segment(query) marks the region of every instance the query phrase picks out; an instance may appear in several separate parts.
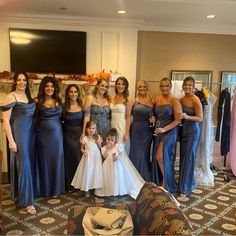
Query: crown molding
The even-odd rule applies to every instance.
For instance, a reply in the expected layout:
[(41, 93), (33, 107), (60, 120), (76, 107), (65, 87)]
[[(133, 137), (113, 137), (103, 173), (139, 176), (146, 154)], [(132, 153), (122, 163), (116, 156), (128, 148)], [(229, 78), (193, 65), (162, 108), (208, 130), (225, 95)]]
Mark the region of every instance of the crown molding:
[(178, 25), (172, 26), (151, 24), (147, 22), (140, 20), (132, 20), (112, 18), (106, 18), (84, 17), (69, 16), (53, 15), (49, 15), (41, 14), (43, 15), (25, 14), (9, 14), (7, 15), (0, 15), (0, 26), (12, 27), (12, 25), (31, 24), (35, 24), (41, 27), (44, 25), (48, 28), (50, 24), (60, 27), (61, 26), (66, 26), (64, 27), (72, 26), (76, 27), (80, 26), (84, 27), (107, 28), (114, 28), (138, 30), (147, 31), (153, 31), (174, 32), (197, 33), (213, 34), (217, 34), (236, 35), (236, 28), (232, 26), (222, 26), (224, 27), (216, 26), (210, 26), (194, 25), (196, 26), (188, 25)]

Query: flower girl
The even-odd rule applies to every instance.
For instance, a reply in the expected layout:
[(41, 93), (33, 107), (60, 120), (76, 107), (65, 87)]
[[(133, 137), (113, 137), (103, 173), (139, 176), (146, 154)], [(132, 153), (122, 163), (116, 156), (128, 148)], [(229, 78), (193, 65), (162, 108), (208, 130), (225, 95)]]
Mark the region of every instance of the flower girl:
[(116, 143), (117, 141), (117, 130), (113, 127), (108, 133), (106, 140), (106, 145), (102, 147), (101, 151), (103, 156), (105, 159), (102, 166), (103, 178), (103, 184), (102, 188), (94, 190), (97, 196), (112, 196), (123, 195), (128, 194), (135, 199), (140, 191), (142, 187), (145, 182), (140, 175), (133, 165), (123, 148), (122, 145)]
[(102, 140), (100, 136), (96, 134), (96, 124), (93, 122), (89, 121), (86, 126), (86, 130), (84, 139), (83, 137), (81, 143), (82, 158), (77, 168), (76, 172), (74, 176), (71, 185), (75, 187), (73, 188), (79, 189), (86, 192), (85, 193), (86, 197), (90, 197), (90, 191), (88, 190), (94, 189), (101, 188), (103, 183), (102, 180), (102, 159), (101, 154), (99, 148), (101, 145)]

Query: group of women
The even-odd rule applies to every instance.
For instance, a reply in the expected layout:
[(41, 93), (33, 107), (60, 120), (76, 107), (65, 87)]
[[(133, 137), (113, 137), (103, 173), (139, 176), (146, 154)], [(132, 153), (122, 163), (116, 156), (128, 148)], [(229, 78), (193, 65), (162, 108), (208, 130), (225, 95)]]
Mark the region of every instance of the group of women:
[[(59, 95), (59, 87), (57, 81), (52, 77), (44, 77), (40, 84), (37, 99), (32, 99), (30, 94), (28, 77), (26, 73), (15, 73), (12, 92), (8, 94), (2, 106), (3, 114), (3, 122), (11, 152), (11, 174), (12, 196), (18, 206), (26, 206), (29, 214), (35, 214), (34, 202), (36, 196), (56, 196), (66, 191), (72, 190), (71, 182), (81, 158), (80, 141), (85, 134), (86, 123), (91, 120), (96, 123), (98, 132), (104, 141), (107, 134), (111, 127), (117, 129), (119, 138), (118, 142), (125, 146), (130, 139), (130, 149), (129, 156), (135, 167), (146, 181), (152, 181), (164, 187), (169, 191), (173, 193), (178, 191), (182, 194), (187, 195), (195, 188), (193, 173), (200, 130), (198, 122), (202, 120), (202, 108), (198, 97), (194, 95), (194, 81), (193, 77), (187, 77), (183, 83), (184, 96), (179, 100), (171, 94), (171, 83), (166, 77), (160, 81), (160, 87), (161, 95), (154, 100), (148, 95), (148, 83), (142, 80), (138, 82), (136, 99), (129, 99), (128, 80), (124, 77), (119, 77), (115, 83), (115, 96), (110, 97), (108, 92), (109, 82), (105, 79), (99, 79), (92, 93), (82, 100), (78, 86), (74, 84), (67, 86), (64, 104)], [(177, 128), (181, 121), (180, 150), (180, 167), (178, 188), (175, 180), (174, 169)]]

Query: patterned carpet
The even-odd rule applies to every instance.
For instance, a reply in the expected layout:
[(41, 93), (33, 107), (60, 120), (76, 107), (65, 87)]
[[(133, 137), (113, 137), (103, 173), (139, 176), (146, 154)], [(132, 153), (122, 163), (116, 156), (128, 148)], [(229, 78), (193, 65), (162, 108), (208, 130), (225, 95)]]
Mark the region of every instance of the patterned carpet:
[[(194, 235), (236, 235), (236, 178), (230, 175), (231, 181), (229, 182), (224, 182), (223, 174), (218, 174), (215, 179), (215, 186), (212, 188), (208, 188), (200, 187), (194, 191), (192, 195), (188, 197), (180, 197), (176, 195), (176, 197), (181, 204), (181, 209), (188, 217), (194, 229)], [(10, 189), (9, 185), (3, 185), (2, 205), (3, 221), (4, 229), (1, 235), (63, 235), (67, 234), (67, 212), (70, 207), (82, 200), (83, 196), (81, 192), (70, 193), (62, 195), (56, 198), (45, 199), (43, 198), (39, 198), (36, 203), (37, 215), (29, 215), (24, 208), (16, 208), (10, 198)]]

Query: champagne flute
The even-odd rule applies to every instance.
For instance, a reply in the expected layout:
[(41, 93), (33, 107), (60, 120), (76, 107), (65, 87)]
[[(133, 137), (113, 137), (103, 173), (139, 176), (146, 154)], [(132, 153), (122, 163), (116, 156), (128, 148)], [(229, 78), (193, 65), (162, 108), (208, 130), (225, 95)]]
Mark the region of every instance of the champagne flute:
[[(155, 128), (160, 128), (161, 126), (161, 122), (158, 120), (157, 119), (155, 126)], [(158, 136), (158, 134), (154, 132), (153, 136)]]

